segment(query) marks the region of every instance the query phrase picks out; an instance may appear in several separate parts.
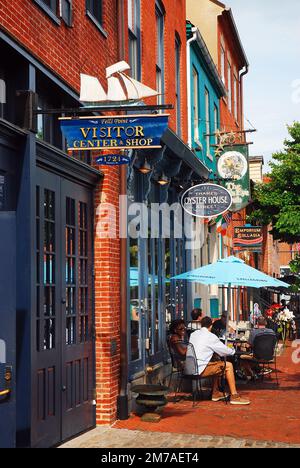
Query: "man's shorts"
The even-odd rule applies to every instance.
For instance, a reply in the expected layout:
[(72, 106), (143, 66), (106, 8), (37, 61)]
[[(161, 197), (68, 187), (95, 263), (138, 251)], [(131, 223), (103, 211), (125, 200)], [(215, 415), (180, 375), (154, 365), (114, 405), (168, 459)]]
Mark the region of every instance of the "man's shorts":
[(225, 367), (225, 363), (221, 361), (216, 361), (218, 362), (210, 362), (205, 369), (201, 375), (201, 377), (208, 377), (222, 375), (224, 371)]

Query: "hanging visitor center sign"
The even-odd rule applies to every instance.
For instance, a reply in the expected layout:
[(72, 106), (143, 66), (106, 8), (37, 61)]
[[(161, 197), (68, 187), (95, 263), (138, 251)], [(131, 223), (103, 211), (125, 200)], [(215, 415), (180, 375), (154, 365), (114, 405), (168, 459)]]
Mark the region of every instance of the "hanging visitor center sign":
[(232, 197), (229, 191), (223, 187), (215, 184), (207, 183), (203, 184), (197, 185), (187, 190), (182, 197), (181, 203), (186, 212), (194, 216), (201, 218), (205, 218), (216, 217), (224, 213), (229, 210), (232, 204)]
[(75, 151), (90, 150), (107, 150), (161, 148), (161, 138), (168, 126), (168, 114), (162, 114), (154, 115), (105, 116), (97, 116), (73, 118), (60, 118), (61, 130), (67, 141), (67, 149)]

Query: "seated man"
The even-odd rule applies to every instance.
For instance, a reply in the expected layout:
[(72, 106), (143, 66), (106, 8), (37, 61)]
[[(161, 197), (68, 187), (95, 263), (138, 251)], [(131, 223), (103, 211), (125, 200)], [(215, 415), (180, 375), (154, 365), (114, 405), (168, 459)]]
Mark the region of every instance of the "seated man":
[(233, 405), (249, 405), (250, 401), (246, 399), (243, 399), (238, 395), (235, 382), (235, 378), (233, 366), (230, 362), (225, 363), (221, 361), (212, 362), (212, 360), (214, 353), (221, 357), (230, 356), (235, 355), (235, 350), (231, 349), (226, 346), (211, 332), (212, 330), (213, 323), (210, 317), (204, 317), (201, 322), (201, 330), (196, 331), (191, 334), (190, 341), (194, 348), (198, 364), (199, 374), (203, 377), (214, 377), (212, 401), (216, 402), (224, 399), (224, 395), (219, 390), (219, 379), (225, 370), (225, 376), (229, 386), (231, 396), (230, 403)]
[(227, 313), (228, 312), (224, 311), (221, 316), (221, 318), (213, 323), (212, 332), (213, 333), (218, 337), (220, 337), (224, 335), (226, 331), (227, 319)]
[(188, 334), (190, 335), (193, 331), (201, 329), (201, 321), (203, 313), (202, 309), (200, 308), (194, 308), (191, 313), (192, 321), (188, 323), (187, 330)]
[[(267, 328), (267, 320), (262, 316), (260, 316), (257, 321), (257, 327), (251, 331), (250, 336), (248, 341), (248, 345), (246, 345), (246, 349), (250, 349), (253, 348), (254, 340), (255, 342), (256, 337), (261, 336), (271, 335), (276, 336), (276, 334), (274, 330)], [(240, 356), (242, 367), (246, 370), (246, 374), (253, 376), (254, 372), (253, 373), (254, 365), (246, 361), (253, 361), (254, 357), (252, 353), (248, 353), (250, 354)], [(265, 369), (265, 373), (272, 372)]]

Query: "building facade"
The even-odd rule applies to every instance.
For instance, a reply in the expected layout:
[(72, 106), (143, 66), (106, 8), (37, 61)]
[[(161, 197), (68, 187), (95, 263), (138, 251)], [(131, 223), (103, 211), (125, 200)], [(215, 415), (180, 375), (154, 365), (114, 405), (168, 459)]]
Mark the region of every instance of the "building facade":
[[(202, 0), (201, 6), (192, 0), (187, 0), (187, 19), (200, 31), (226, 90), (226, 94), (220, 98), (220, 123), (218, 129), (223, 134), (234, 134), (234, 140), (240, 144), (245, 144), (243, 106), (243, 77), (248, 71), (248, 62), (234, 19), (231, 9), (221, 2), (216, 0)], [(219, 235), (214, 222), (210, 223), (211, 234), (214, 238), (213, 244), (217, 245), (217, 257), (225, 257), (233, 254), (233, 240), (234, 226), (240, 226), (246, 224), (246, 212), (244, 208), (229, 215), (226, 221), (227, 226), (225, 235)], [(227, 300), (224, 291), (211, 288), (210, 294), (212, 298), (212, 311), (227, 309)], [(248, 302), (242, 298), (244, 293), (240, 291), (233, 291), (232, 302), (236, 311), (244, 307), (238, 303)], [(214, 150), (213, 154), (216, 166), (217, 159)], [(230, 150), (234, 149), (231, 143)]]
[(185, 1), (174, 2), (170, 0), (162, 1), (151, 0), (147, 2), (140, 2), (135, 10), (139, 15), (136, 19), (142, 30), (136, 62), (142, 81), (157, 89), (161, 95), (149, 101), (153, 104), (172, 104), (175, 109), (170, 111), (169, 128), (162, 138), (162, 148), (154, 151), (136, 151), (132, 158), (133, 164), (127, 169), (129, 213), (137, 203), (145, 209), (147, 221), (147, 236), (136, 238), (129, 235), (136, 213), (130, 214), (128, 220), (129, 228), (128, 253), (127, 346), (129, 385), (123, 389), (124, 399), (131, 399), (131, 385), (149, 380), (153, 381), (163, 381), (169, 373), (169, 355), (167, 345), (167, 332), (170, 321), (176, 318), (187, 317), (193, 305), (192, 300), (191, 288), (187, 283), (169, 280), (173, 276), (192, 268), (192, 251), (187, 249), (186, 224), (191, 228), (192, 220), (184, 220), (180, 200), (185, 186), (195, 179), (208, 178), (208, 169), (188, 145), (186, 53), (186, 36)]
[[(21, 446), (48, 447), (103, 421), (109, 422), (116, 414), (116, 400), (119, 390), (120, 338), (120, 291), (115, 286), (120, 280), (120, 246), (118, 240), (102, 240), (95, 235), (98, 222), (98, 206), (104, 199), (118, 208), (120, 180), (119, 169), (93, 167), (91, 156), (83, 153), (79, 159), (66, 153), (56, 114), (33, 114), (32, 108), (45, 112), (49, 109), (79, 108), (80, 72), (104, 79), (104, 68), (123, 58), (122, 49), (126, 53), (127, 39), (122, 37), (124, 14), (121, 3), (78, 0), (69, 2), (35, 0), (25, 2), (21, 1), (1, 2), (0, 33), (1, 60), (0, 75), (6, 92), (1, 107), (1, 183), (5, 196), (1, 208), (1, 219), (6, 231), (4, 241), (5, 255), (15, 260), (10, 263), (9, 277), (13, 286), (1, 299), (1, 323), (6, 321), (7, 310), (11, 311), (7, 331), (1, 327), (1, 338), (7, 346), (6, 360), (13, 368), (13, 383), (11, 398), (0, 406), (2, 425), (8, 413), (12, 429), (8, 431), (1, 427), (1, 445), (10, 446), (17, 444)], [(1, 277), (7, 274), (2, 263)]]

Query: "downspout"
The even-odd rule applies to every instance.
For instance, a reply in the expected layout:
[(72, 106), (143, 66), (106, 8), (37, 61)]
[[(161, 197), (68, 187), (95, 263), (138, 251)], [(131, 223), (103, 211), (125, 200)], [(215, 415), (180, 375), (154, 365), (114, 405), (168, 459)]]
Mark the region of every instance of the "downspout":
[(191, 46), (192, 42), (196, 41), (197, 37), (197, 28), (193, 27), (191, 30), (193, 34), (193, 35), (187, 42), (187, 90), (188, 112), (188, 145), (191, 149), (192, 147), (192, 125), (191, 94)]
[[(120, 238), (120, 320), (120, 375), (119, 394), (117, 400), (117, 418), (120, 420), (125, 420), (129, 418), (128, 401), (128, 362), (127, 339), (127, 277), (128, 273), (127, 268), (127, 236), (121, 235)], [(117, 4), (118, 30), (118, 50), (119, 60), (124, 60), (126, 55), (124, 19), (125, 19), (124, 4), (123, 0), (119, 0)], [(120, 165), (120, 196), (127, 196), (127, 165)], [(127, 206), (126, 208), (126, 213), (120, 213), (120, 220), (126, 223), (126, 233), (127, 231)], [(125, 209), (121, 204), (120, 209)], [(120, 231), (121, 233), (122, 226), (120, 226)]]
[(240, 75), (240, 90), (241, 108), (240, 110), (241, 114), (241, 127), (243, 131), (244, 129), (244, 105), (243, 86), (243, 78), (249, 71), (249, 64), (247, 63), (244, 68), (245, 68), (243, 72)]

